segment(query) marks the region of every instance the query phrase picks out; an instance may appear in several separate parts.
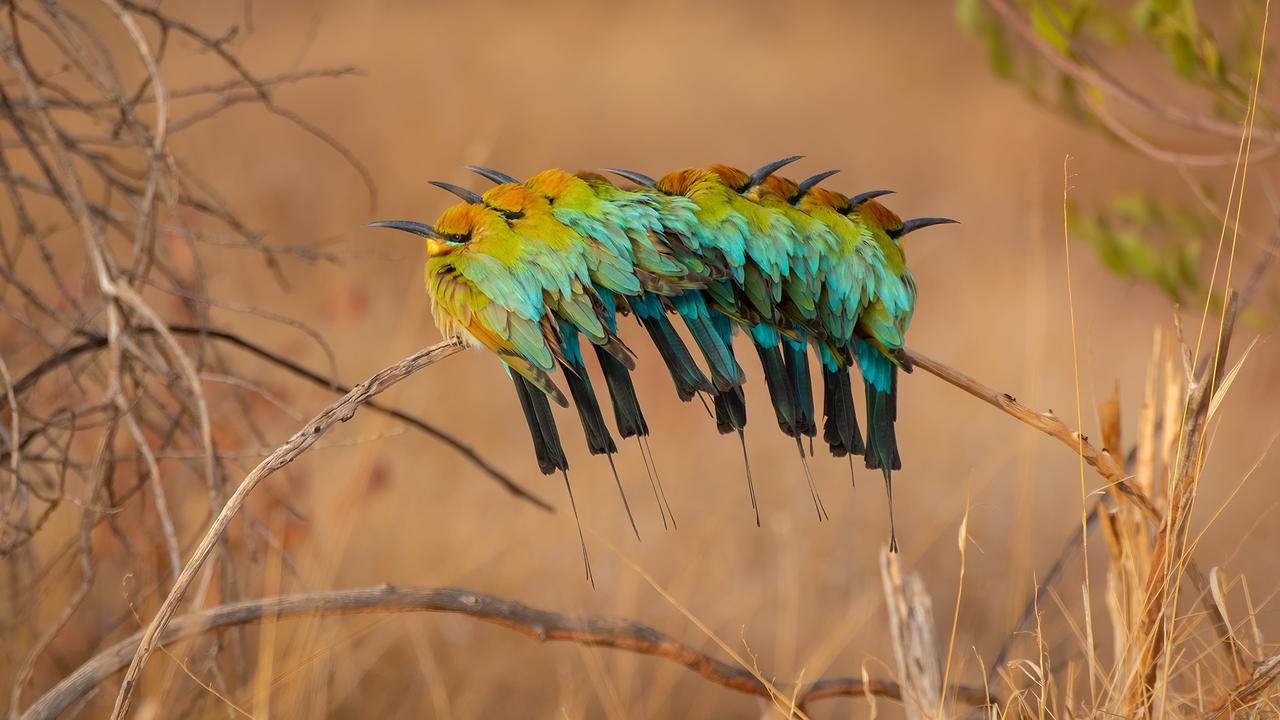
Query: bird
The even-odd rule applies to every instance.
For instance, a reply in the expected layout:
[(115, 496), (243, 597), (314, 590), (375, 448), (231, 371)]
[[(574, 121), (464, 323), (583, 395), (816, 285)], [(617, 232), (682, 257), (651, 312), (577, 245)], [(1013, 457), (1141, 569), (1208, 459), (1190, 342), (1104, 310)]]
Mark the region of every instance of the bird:
[[(634, 171), (609, 170), (625, 178), (671, 195), (689, 198), (697, 204), (697, 245), (716, 251), (703, 256), (716, 258), (728, 269), (728, 277), (708, 286), (714, 327), (726, 350), (732, 354), (732, 329), (735, 324), (744, 329), (759, 357), (777, 422), (783, 432), (795, 438), (817, 514), (821, 519), (827, 515), (810, 472), (800, 439), (805, 429), (800, 420), (800, 404), (792, 388), (782, 350), (782, 339), (785, 335), (802, 342), (779, 309), (783, 286), (792, 269), (791, 256), (801, 245), (794, 225), (784, 213), (763, 206), (745, 194), (782, 168), (802, 158), (796, 154), (764, 165), (750, 173), (725, 165), (679, 169), (655, 181)], [(719, 391), (714, 398), (717, 426), (721, 433), (738, 432), (746, 456), (744, 432), (747, 421), (745, 399), (739, 387)], [(758, 521), (758, 509), (748, 463), (748, 483)]]
[[(369, 225), (406, 231), (427, 240), (426, 281), (436, 321), (444, 334), (495, 353), (513, 381), (542, 473), (562, 473), (577, 526), (586, 577), (595, 582), (552, 405), (575, 406), (589, 452), (607, 457), (634, 535), (641, 536), (613, 456), (619, 451), (585, 362), (583, 337), (600, 364), (619, 438), (637, 438), (664, 522), (675, 525), (647, 441), (651, 431), (634, 378), (637, 354), (621, 339), (619, 317), (632, 315), (653, 342), (682, 401), (709, 397), (718, 431), (738, 434), (756, 525), (761, 519), (746, 444), (745, 374), (734, 353), (733, 335), (741, 330), (758, 355), (778, 428), (794, 439), (819, 519), (827, 518), (802, 442), (819, 434), (808, 353), (812, 348), (822, 372), (822, 440), (835, 457), (862, 456), (867, 468), (881, 470), (888, 498), (890, 550), (898, 552), (891, 473), (902, 466), (896, 431), (899, 373), (913, 370), (904, 344), (919, 293), (906, 261), (904, 238), (917, 229), (955, 221), (934, 216), (903, 220), (878, 200), (892, 191), (875, 190), (851, 196), (818, 186), (838, 171), (828, 170), (795, 182), (778, 171), (802, 158), (793, 154), (749, 172), (724, 164), (681, 168), (655, 179), (634, 170), (605, 168), (632, 185), (622, 187), (596, 171), (543, 170), (522, 181), (506, 173), (472, 164), (466, 167), (495, 184), (483, 194), (441, 181), (431, 181), (464, 201), (445, 210), (433, 225), (406, 220), (380, 220)], [(865, 435), (859, 426), (851, 370), (855, 366), (863, 379), (866, 407)], [(700, 365), (671, 321), (674, 314), (685, 326), (704, 364)], [(559, 369), (569, 395), (559, 389)]]
[[(526, 267), (527, 274), (549, 280), (556, 290), (543, 294), (555, 320), (561, 365), (591, 454), (606, 456), (624, 509), (636, 537), (641, 536), (613, 456), (619, 451), (607, 425), (581, 350), (580, 336), (592, 343), (605, 369), (627, 374), (635, 367), (632, 353), (616, 334), (614, 294), (638, 294), (641, 287), (628, 260), (584, 238), (555, 219), (547, 198), (517, 183), (503, 183), (481, 195), (449, 183), (432, 180), (432, 184), (455, 194), (469, 203), (490, 208), (504, 219), (510, 232), (540, 257), (546, 265)], [(634, 419), (643, 424), (643, 416)]]
[(497, 355), (511, 377), (531, 435), (539, 468), (545, 474), (562, 473), (577, 526), (586, 578), (594, 587), (594, 579), (568, 472), (569, 466), (553, 417), (549, 401), (568, 408), (568, 400), (552, 378), (558, 364), (568, 361), (559, 347), (559, 329), (546, 300), (572, 288), (572, 282), (556, 274), (571, 271), (558, 267), (543, 249), (516, 236), (501, 213), (482, 204), (468, 202), (448, 207), (433, 225), (407, 220), (378, 220), (368, 226), (399, 230), (425, 238), (428, 257), (424, 273), (434, 318), (443, 335), (458, 339), (468, 346), (483, 347)]
[[(905, 234), (933, 225), (956, 222), (946, 218), (921, 218), (905, 221), (875, 199), (891, 192), (879, 189), (851, 197), (820, 188), (811, 189), (798, 205), (836, 229), (842, 242), (825, 276), (832, 300), (827, 318), (839, 338), (847, 337), (865, 387), (867, 427), (863, 452), (866, 468), (882, 470), (888, 502), (890, 527), (890, 551), (899, 551), (893, 510), (892, 471), (902, 468), (896, 435), (898, 370), (910, 372), (912, 368), (904, 347), (904, 337), (913, 316), (917, 295), (916, 281), (907, 266), (901, 242)], [(843, 397), (842, 380), (838, 371), (829, 374), (828, 400), (842, 406), (852, 399)], [(841, 409), (836, 414), (835, 431), (827, 437), (836, 446), (847, 446), (848, 438), (840, 432)]]
[(811, 340), (820, 345), (825, 335), (818, 320), (818, 309), (823, 287), (822, 260), (833, 252), (836, 242), (833, 231), (826, 225), (797, 208), (796, 204), (809, 188), (838, 171), (830, 170), (807, 179), (804, 186), (778, 174), (771, 175), (745, 193), (747, 197), (770, 211), (785, 216), (797, 230), (788, 249), (792, 271), (783, 281), (780, 308), (783, 315), (790, 320), (799, 338), (784, 337), (781, 346), (785, 369), (795, 403), (796, 417), (792, 435), (799, 439), (799, 434), (815, 437), (817, 429), (808, 357), (808, 345)]
[(856, 418), (850, 373), (852, 358), (852, 341), (859, 317), (879, 288), (895, 281), (886, 267), (883, 251), (849, 215), (861, 203), (890, 192), (886, 190), (860, 194), (851, 198), (833, 190), (817, 187), (813, 177), (799, 183), (805, 190), (795, 201), (796, 208), (831, 230), (835, 244), (820, 258), (821, 289), (816, 309), (820, 325), (829, 342), (818, 349), (823, 372), (824, 420), (823, 437), (832, 455), (837, 457), (863, 455), (865, 444)]

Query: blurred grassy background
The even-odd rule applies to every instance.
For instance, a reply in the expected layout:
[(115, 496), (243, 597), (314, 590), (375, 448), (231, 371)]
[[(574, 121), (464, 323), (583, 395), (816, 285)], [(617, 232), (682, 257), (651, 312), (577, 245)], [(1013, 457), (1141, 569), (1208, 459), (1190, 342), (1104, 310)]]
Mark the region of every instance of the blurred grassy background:
[[(654, 175), (679, 166), (721, 162), (748, 167), (795, 152), (809, 156), (796, 173), (842, 168), (829, 185), (850, 192), (891, 187), (888, 205), (903, 216), (948, 215), (964, 224), (912, 236), (908, 255), (922, 292), (909, 344), (1075, 426), (1075, 400), (1062, 221), (1065, 160), (1073, 199), (1088, 202), (1131, 191), (1189, 195), (1174, 172), (1030, 103), (1021, 91), (992, 77), (979, 46), (957, 29), (951, 3), (436, 3), (279, 0), (252, 5), (252, 31), (234, 42), (245, 64), (261, 72), (353, 64), (362, 75), (280, 88), (275, 97), (349, 145), (378, 181), (376, 208), (353, 170), (322, 144), (252, 106), (232, 108), (194, 134), (173, 136), (171, 150), (204, 171), (228, 202), (274, 243), (325, 247), (340, 263), (283, 260), (292, 289), (281, 290), (253, 252), (211, 248), (205, 256), (216, 321), (315, 368), (325, 356), (302, 332), (234, 309), (250, 306), (297, 318), (320, 330), (336, 351), (340, 379), (351, 383), (438, 339), (421, 284), (422, 246), (360, 226), (379, 216), (430, 219), (454, 199), (424, 185), (431, 178), (481, 187), (460, 165), (479, 162), (522, 177), (551, 165), (571, 170), (621, 165)], [(728, 643), (750, 651), (765, 671), (785, 678), (892, 673), (876, 556), (888, 537), (884, 495), (879, 477), (859, 468), (851, 490), (846, 464), (820, 455), (812, 462), (832, 521), (816, 522), (793, 446), (775, 430), (755, 368), (751, 366), (749, 450), (762, 505), (763, 528), (753, 527), (736, 438), (718, 436), (699, 404), (680, 404), (644, 335), (627, 322), (624, 335), (640, 352), (639, 380), (658, 464), (681, 529), (664, 533), (634, 444), (619, 461), (644, 540), (631, 537), (604, 459), (587, 456), (573, 416), (560, 414), (599, 588), (586, 585), (560, 479), (539, 477), (515, 400), (496, 362), (476, 351), (455, 357), (391, 390), (388, 402), (448, 428), (562, 510), (552, 516), (513, 499), (453, 452), (382, 417), (361, 414), (263, 487), (253, 506), (285, 539), (290, 562), (254, 553), (236, 560), (253, 594), (374, 584), (462, 586), (561, 611), (631, 616), (714, 652), (716, 646), (628, 567), (637, 564)], [(391, 616), (299, 621), (241, 635), (259, 664), (234, 699), (256, 716), (288, 717), (650, 716), (729, 717), (759, 715), (758, 701), (712, 686), (677, 665), (616, 652), (534, 643), (503, 629), (447, 616)], [(940, 628), (949, 627), (960, 571), (956, 532), (967, 507), (971, 540), (951, 678), (977, 684), (1040, 576), (1081, 520), (1078, 465), (1064, 448), (922, 372), (903, 379), (899, 430), (904, 459), (896, 494), (903, 559), (927, 581)], [(1084, 244), (1070, 250), (1085, 433), (1097, 435), (1094, 409), (1118, 384), (1130, 444), (1154, 329), (1178, 312), (1157, 291), (1112, 277)], [(1250, 357), (1226, 403), (1207, 463), (1199, 521), (1215, 513), (1280, 429), (1276, 408), (1277, 354), (1265, 341)], [(1249, 576), (1255, 601), (1278, 588), (1271, 543), (1280, 542), (1276, 458), (1267, 456), (1195, 551), (1202, 564)], [(81, 661), (118, 611), (122, 576), (109, 570), (114, 539), (102, 532), (104, 565), (93, 594), (112, 614), (78, 616), (35, 677), (39, 688)], [(1271, 217), (1259, 175), (1248, 187), (1237, 274), (1260, 254)], [(307, 417), (330, 397), (244, 361), (242, 369)], [(169, 659), (157, 656), (141, 701), (154, 716), (167, 717), (182, 680)], [(197, 26), (219, 28), (242, 21), (239, 4), (190, 3), (180, 13)], [(172, 87), (216, 81), (200, 57), (186, 57), (163, 68)], [(180, 511), (187, 538), (202, 527), (207, 508), (197, 492)], [(1054, 607), (1046, 609), (1065, 661), (1080, 649)], [(817, 716), (866, 715), (860, 699), (825, 701)], [(1079, 606), (1079, 560), (1060, 587), (1065, 606)], [(272, 446), (299, 424), (281, 412), (264, 432)], [(69, 514), (41, 545), (48, 554), (75, 530)], [(238, 408), (225, 400), (213, 408), (217, 424), (236, 424)], [(1273, 607), (1257, 612), (1264, 635), (1280, 631)], [(1186, 307), (1186, 327), (1194, 337), (1202, 308)], [(69, 231), (57, 245), (73, 257), (79, 243)], [(85, 712), (105, 713), (113, 686)], [(178, 302), (155, 293), (156, 306), (179, 313)], [(47, 583), (50, 598), (75, 586)]]

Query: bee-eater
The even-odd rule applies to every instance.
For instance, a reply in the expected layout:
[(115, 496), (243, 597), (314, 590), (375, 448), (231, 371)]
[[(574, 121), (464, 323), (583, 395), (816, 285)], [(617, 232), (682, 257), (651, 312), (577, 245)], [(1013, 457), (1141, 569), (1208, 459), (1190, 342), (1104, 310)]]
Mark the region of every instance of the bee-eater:
[[(836, 294), (859, 291), (863, 300), (854, 318), (842, 311), (852, 307), (848, 302), (836, 303), (830, 319), (843, 332), (853, 320), (852, 349), (864, 381), (867, 403), (867, 430), (864, 461), (868, 468), (882, 470), (889, 504), (891, 552), (898, 549), (893, 511), (892, 471), (902, 468), (895, 429), (897, 410), (897, 369), (910, 372), (911, 364), (904, 351), (904, 338), (914, 312), (917, 294), (915, 279), (907, 267), (901, 239), (908, 233), (931, 225), (956, 222), (945, 218), (922, 218), (904, 221), (874, 199), (888, 191), (874, 191), (850, 198), (815, 187), (802, 199), (799, 206), (838, 230), (841, 248), (832, 258), (831, 277), (826, 286)], [(857, 230), (853, 232), (830, 213), (844, 216)]]
[(576, 522), (588, 581), (594, 582), (568, 473), (568, 465), (547, 398), (567, 407), (569, 402), (551, 378), (558, 362), (566, 362), (559, 344), (557, 321), (547, 310), (546, 297), (572, 285), (560, 278), (552, 278), (550, 272), (536, 273), (529, 271), (548, 261), (543, 250), (513, 233), (506, 218), (492, 208), (468, 203), (447, 208), (433, 226), (406, 220), (375, 221), (369, 225), (405, 231), (425, 238), (428, 252), (425, 277), (435, 320), (443, 335), (494, 352), (511, 374), (530, 431), (540, 469), (547, 475), (559, 470), (564, 478)]
[[(639, 537), (638, 529), (613, 458), (617, 447), (607, 426), (581, 351), (579, 332), (596, 347), (608, 377), (611, 372), (627, 375), (626, 386), (635, 401), (634, 389), (630, 386), (629, 371), (635, 367), (630, 352), (616, 335), (614, 294), (639, 294), (640, 286), (629, 261), (608, 249), (587, 241), (555, 218), (547, 198), (519, 184), (506, 183), (491, 189), (482, 196), (449, 183), (435, 182), (437, 186), (454, 193), (471, 203), (489, 207), (505, 220), (511, 232), (541, 255), (546, 266), (534, 266), (527, 269), (532, 275), (558, 279), (556, 290), (543, 294), (548, 307), (557, 322), (558, 337), (566, 379), (591, 453), (606, 456), (634, 533)], [(636, 402), (634, 419), (646, 430)]]
[(829, 228), (835, 241), (831, 249), (820, 257), (822, 285), (816, 309), (819, 322), (829, 341), (819, 352), (823, 370), (824, 402), (824, 440), (835, 457), (864, 454), (864, 445), (854, 406), (849, 368), (852, 361), (852, 340), (860, 315), (882, 287), (896, 287), (898, 279), (887, 270), (882, 250), (868, 231), (849, 217), (849, 213), (866, 200), (889, 192), (877, 191), (850, 198), (837, 192), (814, 186), (816, 176), (800, 183), (805, 189), (796, 202), (796, 208)]
[[(656, 181), (634, 172), (611, 170), (638, 184), (652, 187), (671, 196), (688, 198), (697, 205), (693, 243), (703, 251), (703, 257), (719, 261), (728, 271), (728, 279), (707, 285), (715, 313), (709, 318), (724, 348), (732, 354), (732, 321), (736, 321), (745, 328), (759, 356), (779, 426), (796, 439), (819, 517), (826, 515), (798, 440), (805, 430), (781, 348), (781, 335), (796, 335), (778, 309), (785, 280), (792, 270), (791, 255), (798, 241), (796, 228), (785, 215), (760, 205), (743, 195), (784, 166), (801, 158), (794, 156), (767, 164), (750, 174), (724, 165), (677, 170)], [(737, 387), (715, 394), (716, 424), (721, 433), (737, 431), (741, 435), (747, 421), (743, 395)]]
[(788, 249), (792, 272), (783, 280), (783, 299), (779, 306), (783, 316), (790, 320), (798, 338), (783, 337), (782, 353), (797, 411), (795, 431), (813, 437), (817, 430), (808, 360), (806, 337), (819, 341), (825, 336), (818, 318), (818, 309), (823, 287), (822, 260), (834, 251), (836, 241), (833, 231), (826, 225), (797, 208), (796, 204), (809, 188), (837, 171), (828, 171), (806, 180), (804, 186), (775, 174), (749, 190), (746, 196), (768, 210), (785, 216), (797, 230)]

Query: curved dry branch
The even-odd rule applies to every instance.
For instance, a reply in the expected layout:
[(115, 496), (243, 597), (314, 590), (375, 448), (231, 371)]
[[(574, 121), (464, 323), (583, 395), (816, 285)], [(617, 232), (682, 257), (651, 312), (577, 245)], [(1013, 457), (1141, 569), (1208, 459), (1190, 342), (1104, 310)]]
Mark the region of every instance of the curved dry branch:
[(1073, 431), (1051, 411), (1041, 413), (1021, 404), (1010, 394), (997, 391), (961, 372), (909, 348), (906, 352), (914, 365), (1010, 415), (1028, 425), (1064, 443), (1074, 452), (1079, 454), (1113, 487), (1136, 505), (1155, 523), (1160, 523), (1162, 518), (1158, 510), (1145, 493), (1128, 482), (1122, 467), (1106, 448), (1098, 449), (1077, 431)]
[[(907, 354), (916, 366), (1003, 411), (1026, 424), (1059, 440), (1085, 460), (1116, 490), (1137, 507), (1159, 531), (1155, 558), (1176, 557), (1177, 570), (1183, 571), (1196, 588), (1199, 599), (1228, 657), (1236, 667), (1241, 667), (1243, 655), (1219, 606), (1213, 601), (1206, 576), (1187, 550), (1169, 551), (1170, 529), (1173, 525), (1185, 526), (1187, 520), (1179, 502), (1175, 503), (1166, 518), (1142, 490), (1128, 482), (1128, 477), (1121, 466), (1106, 448), (1097, 449), (1078, 431), (1073, 431), (1051, 412), (1039, 413), (1019, 403), (1012, 395), (998, 392), (959, 371), (908, 348)], [(1226, 361), (1240, 306), (1240, 295), (1233, 290), (1228, 292), (1217, 342), (1190, 388), (1177, 468), (1185, 475), (1198, 466), (1210, 399), (1225, 373)], [(1169, 590), (1168, 576), (1152, 573), (1147, 606), (1152, 614), (1149, 624), (1153, 626), (1165, 607), (1160, 597)]]
[(118, 694), (112, 718), (123, 718), (127, 712), (130, 697), (143, 667), (201, 567), (249, 495), (260, 482), (301, 455), (335, 425), (350, 419), (361, 406), (367, 404), (373, 397), (415, 373), (462, 350), (463, 346), (455, 341), (447, 341), (419, 351), (392, 366), (385, 368), (354, 388), (316, 416), (255, 468), (244, 478), (208, 528), (156, 614), (145, 630)]
[[(553, 506), (520, 485), (513, 479), (487, 461), (479, 452), (452, 434), (426, 421), (399, 410), (371, 400), (367, 405), (370, 409), (404, 423), (446, 444), (500, 484), (511, 494), (549, 512), (554, 512)], [(171, 324), (168, 330), (175, 335), (208, 338), (228, 343), (279, 367), (318, 386), (340, 393), (350, 393), (350, 387), (295, 362), (235, 333), (219, 328), (200, 325)], [(85, 354), (104, 348), (108, 345), (108, 337), (99, 333), (83, 332), (84, 341), (67, 347), (49, 356), (22, 376), (13, 386), (13, 395), (20, 396), (47, 374)], [(0, 395), (0, 411), (4, 410), (11, 401), (4, 395)]]
[[(612, 648), (661, 658), (681, 664), (711, 682), (736, 691), (769, 699), (770, 692), (749, 669), (716, 659), (648, 625), (631, 620), (598, 616), (567, 616), (492, 595), (455, 588), (405, 588), (385, 586), (302, 594), (234, 603), (182, 616), (170, 623), (155, 643), (160, 646), (232, 626), (298, 617), (374, 613), (430, 612), (459, 614), (506, 627), (540, 642), (558, 641)], [(24, 720), (52, 720), (111, 675), (126, 667), (143, 637), (141, 632), (95, 655), (32, 704), (20, 718)], [(827, 677), (798, 686), (775, 682), (776, 687), (795, 697), (797, 710), (818, 699), (872, 695), (901, 701), (901, 687), (891, 680)], [(980, 687), (956, 686), (949, 689), (950, 696), (967, 705), (989, 705), (993, 701)]]

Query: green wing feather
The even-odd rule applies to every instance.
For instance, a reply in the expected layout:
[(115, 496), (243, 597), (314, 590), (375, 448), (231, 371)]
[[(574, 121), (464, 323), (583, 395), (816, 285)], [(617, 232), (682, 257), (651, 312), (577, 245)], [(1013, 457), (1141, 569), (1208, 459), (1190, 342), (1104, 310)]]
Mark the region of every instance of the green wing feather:
[(456, 263), (437, 262), (433, 259), (427, 267), (427, 285), (434, 302), (433, 311), (437, 324), (446, 336), (458, 337), (471, 344), (484, 347), (497, 354), (504, 363), (562, 406), (568, 406), (567, 398), (550, 377), (556, 366), (554, 356), (544, 337), (539, 312), (522, 312), (498, 302), (490, 293), (482, 292), (475, 282), (463, 275)]

